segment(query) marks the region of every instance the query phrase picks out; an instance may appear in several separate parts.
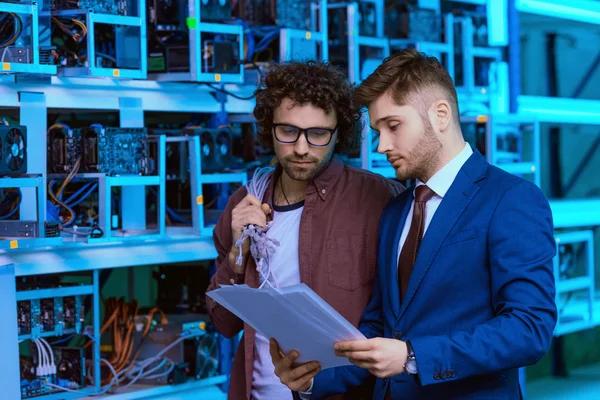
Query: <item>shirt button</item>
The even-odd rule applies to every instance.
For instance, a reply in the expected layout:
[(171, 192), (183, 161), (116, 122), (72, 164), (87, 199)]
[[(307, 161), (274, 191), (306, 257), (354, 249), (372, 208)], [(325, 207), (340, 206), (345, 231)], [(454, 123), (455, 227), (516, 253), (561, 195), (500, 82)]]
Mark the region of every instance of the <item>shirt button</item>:
[(402, 332), (398, 331), (395, 331), (393, 334), (394, 339), (399, 340), (400, 340), (402, 336)]
[(326, 193), (326, 189), (322, 189), (321, 193), (322, 191), (322, 194), (325, 194)]

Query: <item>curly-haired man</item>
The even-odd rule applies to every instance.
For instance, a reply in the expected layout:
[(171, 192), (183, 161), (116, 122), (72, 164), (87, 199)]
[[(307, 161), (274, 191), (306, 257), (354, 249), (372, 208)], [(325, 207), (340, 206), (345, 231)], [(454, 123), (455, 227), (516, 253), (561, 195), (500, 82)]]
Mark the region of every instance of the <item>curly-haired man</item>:
[[(279, 288), (304, 282), (356, 326), (370, 298), (375, 275), (379, 218), (386, 204), (402, 190), (402, 185), (366, 171), (345, 166), (335, 153), (343, 152), (360, 141), (357, 124), (361, 112), (352, 104), (353, 87), (340, 72), (328, 64), (319, 62), (293, 63), (275, 65), (266, 75), (261, 86), (256, 92), (255, 115), (261, 142), (274, 150), (278, 163), (262, 200), (248, 194), (244, 187), (232, 196), (214, 231), (214, 241), (218, 253), (217, 270), (207, 291), (217, 288), (222, 284), (244, 283), (257, 288), (263, 281), (263, 275), (258, 273), (247, 242), (242, 248), (242, 264), (238, 265), (239, 250), (235, 245), (245, 225), (253, 224), (265, 227), (268, 219), (274, 219), (268, 235), (280, 243), (269, 262), (270, 274)], [(244, 330), (244, 335), (237, 352), (232, 369), (229, 399), (292, 399), (292, 394), (275, 374), (269, 350), (269, 338), (263, 337), (227, 310), (207, 297), (208, 312), (217, 330), (229, 338)], [(367, 398), (371, 397), (373, 387), (367, 384), (363, 389)], [(361, 399), (360, 391), (353, 391), (348, 398)]]

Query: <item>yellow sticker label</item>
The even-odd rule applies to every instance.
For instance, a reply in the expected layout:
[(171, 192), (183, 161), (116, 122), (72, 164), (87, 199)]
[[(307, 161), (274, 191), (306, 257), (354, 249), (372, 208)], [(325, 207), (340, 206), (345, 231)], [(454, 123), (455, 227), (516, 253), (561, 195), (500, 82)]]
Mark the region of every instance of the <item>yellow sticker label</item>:
[(11, 240), (9, 244), (10, 245), (10, 249), (17, 249), (18, 247), (18, 241), (16, 240)]
[(10, 63), (6, 62), (2, 63), (2, 70), (5, 71), (10, 71), (11, 68)]
[(200, 205), (204, 203), (203, 196), (201, 195), (197, 197), (196, 200), (197, 205)]
[(220, 82), (221, 80), (221, 74), (215, 74), (214, 78), (216, 82)]
[(113, 69), (113, 76), (116, 77), (120, 77), (120, 70), (118, 69)]
[(305, 38), (308, 40), (312, 39), (311, 38), (311, 32), (307, 31), (305, 34)]
[(479, 123), (484, 123), (488, 121), (488, 116), (484, 115), (479, 115), (476, 117), (476, 121)]

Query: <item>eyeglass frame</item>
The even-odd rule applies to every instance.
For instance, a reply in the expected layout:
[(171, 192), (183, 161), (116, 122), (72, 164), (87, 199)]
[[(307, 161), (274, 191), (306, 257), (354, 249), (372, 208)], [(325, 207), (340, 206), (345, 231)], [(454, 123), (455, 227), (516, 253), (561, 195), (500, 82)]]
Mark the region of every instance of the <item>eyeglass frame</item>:
[[(334, 128), (316, 127), (311, 127), (303, 129), (294, 125), (283, 123), (273, 123), (272, 126), (273, 134), (278, 142), (284, 144), (295, 144), (303, 133), (308, 144), (315, 147), (325, 147), (330, 144), (334, 134), (339, 130), (337, 124)], [(330, 133), (329, 139), (326, 144), (319, 145), (311, 143), (308, 137), (308, 129), (318, 129), (326, 131)], [(277, 137), (276, 130), (277, 126), (285, 126), (294, 128), (298, 130), (298, 134), (295, 140), (290, 142), (282, 141)]]

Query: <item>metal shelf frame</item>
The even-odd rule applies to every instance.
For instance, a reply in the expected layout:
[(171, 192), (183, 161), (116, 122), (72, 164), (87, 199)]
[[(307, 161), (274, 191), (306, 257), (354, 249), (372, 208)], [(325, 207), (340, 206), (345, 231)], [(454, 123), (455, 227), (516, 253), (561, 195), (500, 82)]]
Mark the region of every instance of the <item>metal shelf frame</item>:
[[(540, 124), (535, 119), (518, 115), (504, 114), (493, 114), (474, 117), (465, 117), (461, 118), (461, 122), (472, 122), (470, 123), (482, 122), (486, 122), (486, 158), (489, 163), (498, 167), (512, 174), (519, 175), (530, 175), (534, 178), (532, 180), (537, 186), (541, 186), (541, 170), (540, 166), (541, 160), (540, 129)], [(530, 158), (524, 158), (522, 141), (524, 140), (522, 133), (519, 139), (521, 144), (519, 161), (511, 162), (503, 162), (502, 157), (503, 153), (498, 150), (498, 144), (497, 140), (501, 131), (507, 127), (514, 127), (518, 132), (518, 125), (531, 125), (532, 130), (531, 137), (527, 138), (531, 141), (527, 147), (531, 150)]]
[[(301, 53), (294, 49), (293, 41), (306, 41), (311, 42), (311, 47), (315, 46), (311, 51), (316, 56), (310, 58), (317, 58), (321, 61), (325, 61), (329, 59), (328, 24), (328, 18), (327, 14), (328, 6), (328, 0), (319, 0), (318, 3), (310, 3), (310, 23), (309, 30), (305, 30), (286, 28), (280, 29), (279, 48), (279, 61), (284, 62), (307, 58)], [(318, 47), (320, 45), (320, 52)]]
[[(43, 200), (43, 195), (45, 187), (43, 176), (35, 174), (27, 174), (18, 177), (2, 178), (0, 180), (0, 188), (17, 188), (21, 189), (26, 188), (31, 188), (35, 189), (35, 200), (36, 204), (35, 211), (35, 220), (37, 223), (37, 237), (33, 238), (15, 238), (7, 243), (5, 242), (0, 245), (0, 249), (14, 249), (19, 247), (19, 243), (23, 244), (27, 242), (31, 243), (38, 242), (45, 237), (44, 223), (45, 207), (45, 203)], [(20, 213), (23, 219), (23, 213)], [(25, 192), (22, 196), (26, 196)]]
[(561, 244), (585, 243), (586, 249), (585, 255), (586, 263), (586, 270), (583, 276), (566, 280), (560, 280), (560, 254), (557, 250), (557, 255), (554, 259), (554, 276), (557, 288), (556, 293), (556, 304), (561, 304), (561, 295), (566, 294), (571, 295), (575, 292), (580, 291), (586, 291), (586, 304), (585, 311), (574, 315), (582, 317), (572, 322), (561, 322), (561, 314), (554, 331), (554, 336), (558, 337), (566, 334), (588, 329), (594, 328), (596, 325), (594, 313), (595, 301), (594, 235), (593, 231), (589, 230), (583, 230), (556, 234), (555, 239), (558, 249)]
[[(88, 31), (86, 36), (86, 40), (88, 60), (86, 67), (58, 67), (58, 75), (69, 77), (87, 76), (94, 77), (132, 79), (147, 79), (147, 53), (146, 4), (145, 0), (132, 0), (138, 2), (137, 6), (138, 16), (127, 16), (102, 14), (87, 10), (69, 10), (52, 12), (52, 15), (58, 17), (62, 16), (70, 17), (84, 15)], [(135, 69), (121, 68), (96, 67), (95, 24), (114, 25), (116, 30), (119, 27), (124, 27), (139, 28), (139, 36), (135, 35), (139, 45), (139, 68)], [(115, 44), (116, 48), (125, 51), (126, 43), (120, 43), (120, 39), (126, 41), (116, 33)]]
[(600, 24), (600, 3), (593, 0), (572, 0), (568, 1), (558, 0), (515, 0), (517, 9), (521, 12), (547, 16), (562, 19), (566, 19), (593, 24)]
[(4, 62), (3, 54), (0, 63), (0, 74), (7, 73), (17, 73), (38, 74), (53, 75), (57, 73), (57, 67), (53, 65), (46, 65), (40, 64), (39, 39), (39, 10), (36, 2), (23, 2), (19, 3), (7, 2), (0, 2), (0, 12), (5, 13), (13, 13), (19, 15), (28, 15), (31, 20), (30, 28), (31, 50), (33, 58), (32, 63), (16, 63)]
[(203, 22), (201, 12), (201, 0), (188, 0), (188, 13), (189, 17), (186, 20), (188, 30), (189, 46), (189, 59), (190, 71), (184, 72), (174, 72), (154, 73), (149, 75), (149, 78), (158, 81), (171, 82), (184, 81), (214, 83), (229, 83), (242, 84), (244, 81), (244, 66), (242, 62), (239, 66), (239, 72), (235, 73), (213, 73), (205, 72), (203, 66), (203, 34), (214, 34), (235, 35), (238, 39), (238, 53), (242, 59), (244, 52), (244, 34), (242, 26), (235, 24), (213, 23)]

